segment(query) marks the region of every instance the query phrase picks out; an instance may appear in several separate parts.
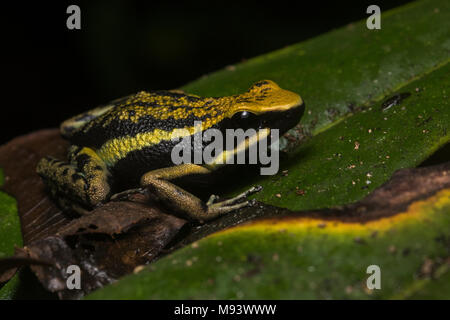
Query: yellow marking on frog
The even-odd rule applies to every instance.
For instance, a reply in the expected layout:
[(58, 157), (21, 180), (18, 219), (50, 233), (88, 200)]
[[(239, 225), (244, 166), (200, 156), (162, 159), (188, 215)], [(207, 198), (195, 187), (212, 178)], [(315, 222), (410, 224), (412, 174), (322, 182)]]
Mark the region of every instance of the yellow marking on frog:
[(249, 149), (251, 145), (252, 146), (256, 145), (260, 141), (268, 137), (271, 132), (269, 128), (259, 130), (253, 135), (245, 139), (238, 144), (234, 149), (230, 150), (224, 150), (214, 158), (212, 162), (205, 164), (205, 167), (213, 169), (215, 167), (229, 163), (231, 159), (237, 154), (244, 151)]
[(155, 129), (149, 132), (139, 133), (135, 136), (128, 136), (112, 139), (103, 144), (97, 152), (101, 159), (110, 167), (114, 166), (119, 160), (124, 158), (131, 152), (139, 150), (156, 145), (162, 141), (169, 141), (173, 139), (183, 138), (205, 130), (207, 127), (205, 122), (202, 122), (202, 126), (186, 128), (178, 128), (170, 131), (166, 131), (161, 129)]
[[(129, 120), (136, 123), (144, 116), (150, 116), (156, 119), (163, 120), (170, 118), (177, 120), (183, 119), (192, 115), (198, 118), (208, 115), (216, 115), (218, 111), (216, 110), (211, 110), (213, 107), (226, 110), (229, 106), (226, 101), (218, 101), (222, 98), (201, 98), (197, 101), (189, 101), (189, 98), (185, 96), (183, 97), (175, 98), (142, 91), (125, 101), (124, 103), (117, 106), (120, 110), (116, 116), (121, 120)], [(105, 127), (115, 118), (111, 118), (103, 123)], [(150, 105), (155, 105), (151, 107), (143, 106), (138, 106), (142, 103)], [(224, 118), (222, 116), (216, 120), (219, 121)], [(210, 108), (206, 105), (210, 103)]]

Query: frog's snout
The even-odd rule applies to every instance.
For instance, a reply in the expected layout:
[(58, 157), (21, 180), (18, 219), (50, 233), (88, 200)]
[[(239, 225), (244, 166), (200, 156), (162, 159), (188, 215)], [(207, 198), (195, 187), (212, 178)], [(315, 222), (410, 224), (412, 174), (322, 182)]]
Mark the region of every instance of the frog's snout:
[(264, 114), (260, 119), (260, 124), (259, 128), (261, 129), (265, 128), (276, 129), (280, 129), (280, 136), (286, 132), (293, 127), (298, 124), (304, 113), (305, 107), (304, 101), (297, 106), (293, 107), (286, 111), (280, 112), (275, 111)]

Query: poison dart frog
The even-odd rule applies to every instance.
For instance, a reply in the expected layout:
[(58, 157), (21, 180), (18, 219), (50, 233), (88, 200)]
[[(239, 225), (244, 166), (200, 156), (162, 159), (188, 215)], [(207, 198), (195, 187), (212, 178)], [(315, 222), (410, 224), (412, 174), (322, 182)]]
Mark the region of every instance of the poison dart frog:
[[(201, 221), (208, 220), (248, 205), (248, 201), (241, 202), (250, 194), (259, 190), (255, 187), (229, 200), (216, 202), (217, 197), (213, 195), (206, 203), (187, 191), (176, 185), (173, 180), (181, 178), (205, 177), (227, 164), (219, 163), (200, 164), (188, 163), (174, 165), (171, 159), (171, 152), (176, 143), (172, 138), (182, 132), (194, 135), (194, 121), (201, 121), (201, 131), (213, 128), (223, 132), (229, 128), (279, 129), (281, 135), (298, 123), (304, 112), (303, 99), (296, 93), (282, 89), (273, 81), (265, 80), (254, 83), (246, 92), (237, 95), (221, 97), (202, 97), (173, 90), (141, 92), (117, 100), (64, 121), (60, 127), (61, 135), (70, 142), (67, 162), (48, 157), (41, 159), (37, 166), (37, 172), (55, 199), (62, 208), (84, 214), (127, 190), (138, 190), (133, 188), (148, 188), (154, 195), (172, 208), (190, 218)], [(253, 143), (257, 143), (258, 139), (252, 138), (243, 145), (222, 152), (230, 156)]]

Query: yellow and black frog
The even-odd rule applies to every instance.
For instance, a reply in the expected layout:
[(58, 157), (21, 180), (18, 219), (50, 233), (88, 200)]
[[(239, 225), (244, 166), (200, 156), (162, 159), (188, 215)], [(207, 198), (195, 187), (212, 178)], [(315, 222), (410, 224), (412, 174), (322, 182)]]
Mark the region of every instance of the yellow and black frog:
[[(282, 89), (274, 81), (264, 80), (256, 83), (246, 92), (238, 95), (214, 98), (197, 96), (174, 91), (161, 91), (141, 92), (114, 101), (106, 105), (78, 115), (62, 123), (60, 129), (63, 136), (70, 141), (71, 146), (68, 152), (68, 163), (46, 156), (38, 163), (37, 170), (53, 196), (64, 209), (70, 209), (82, 214), (111, 199), (112, 196), (132, 188), (149, 188), (155, 196), (179, 212), (198, 220), (207, 220), (247, 205), (248, 201), (237, 202), (259, 189), (255, 187), (232, 199), (215, 203), (216, 196), (212, 196), (206, 203), (172, 182), (176, 178), (207, 177), (226, 164), (219, 161), (206, 164), (187, 163), (175, 165), (171, 157), (172, 150), (177, 143), (174, 138), (183, 138), (188, 134), (192, 135), (197, 132), (193, 122), (201, 121), (201, 132), (213, 128), (224, 132), (227, 128), (250, 127), (257, 129), (279, 129), (282, 134), (297, 124), (304, 112), (304, 103), (298, 94)], [(245, 143), (230, 150), (225, 150), (217, 159), (231, 156), (254, 143), (258, 143), (258, 136), (247, 139)]]

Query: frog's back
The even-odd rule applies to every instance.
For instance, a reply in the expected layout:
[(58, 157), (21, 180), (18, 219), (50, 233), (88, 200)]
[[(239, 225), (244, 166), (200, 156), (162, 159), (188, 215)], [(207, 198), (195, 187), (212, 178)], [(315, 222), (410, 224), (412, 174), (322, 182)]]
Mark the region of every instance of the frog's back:
[(214, 98), (205, 98), (168, 91), (154, 91), (150, 92), (141, 92), (113, 102), (108, 105), (94, 109), (65, 121), (61, 126), (61, 133), (74, 145), (88, 147), (96, 151), (110, 169), (118, 176), (137, 177), (149, 170), (173, 165), (170, 157), (171, 151), (177, 142), (171, 141), (172, 134), (179, 129), (186, 129), (192, 132), (194, 128), (194, 121), (202, 121), (202, 124), (208, 127), (213, 127), (223, 117), (226, 109), (226, 105), (221, 105), (219, 100)]
[(217, 116), (220, 111), (212, 98), (205, 98), (168, 91), (158, 91), (142, 92), (115, 101), (105, 106), (100, 107), (74, 117), (64, 122), (61, 126), (62, 135), (73, 144), (99, 149), (107, 142), (113, 139), (135, 137), (139, 134), (158, 131), (171, 132), (175, 129), (188, 128), (193, 126), (194, 121), (203, 121), (208, 122), (208, 118), (214, 117), (217, 121)]

